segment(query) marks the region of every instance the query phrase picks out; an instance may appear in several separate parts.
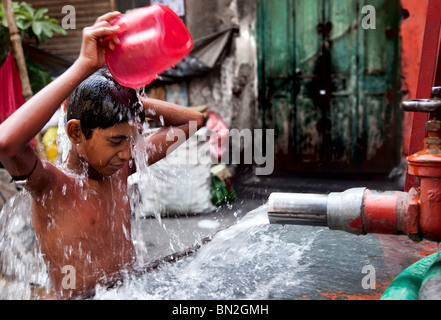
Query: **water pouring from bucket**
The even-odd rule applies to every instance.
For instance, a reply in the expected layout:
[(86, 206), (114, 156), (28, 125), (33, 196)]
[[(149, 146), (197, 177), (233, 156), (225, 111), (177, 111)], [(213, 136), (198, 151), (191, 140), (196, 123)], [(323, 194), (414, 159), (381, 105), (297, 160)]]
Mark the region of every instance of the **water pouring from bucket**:
[[(193, 42), (188, 30), (182, 21), (172, 10), (165, 6), (159, 4), (138, 9), (125, 15), (120, 15), (111, 20), (109, 24), (121, 26), (119, 30), (116, 34), (121, 43), (113, 49), (106, 52), (106, 64), (113, 77), (122, 85), (133, 88), (137, 88), (145, 86), (155, 80), (159, 74), (172, 67), (189, 54), (193, 47)], [(108, 41), (112, 37), (106, 37), (102, 42)]]

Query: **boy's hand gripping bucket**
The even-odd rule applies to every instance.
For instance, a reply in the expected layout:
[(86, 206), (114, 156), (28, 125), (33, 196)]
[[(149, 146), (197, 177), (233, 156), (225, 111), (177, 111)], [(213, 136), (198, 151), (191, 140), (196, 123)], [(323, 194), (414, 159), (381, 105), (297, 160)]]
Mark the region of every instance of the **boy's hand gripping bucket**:
[[(163, 5), (154, 5), (142, 8), (131, 12), (126, 15), (121, 15), (111, 20), (109, 24), (121, 26), (115, 35), (120, 39), (120, 45), (116, 45), (114, 50), (106, 50), (106, 63), (109, 70), (113, 77), (122, 85), (133, 88), (143, 87), (156, 79), (158, 75), (173, 66), (188, 55), (193, 47), (193, 41), (186, 27), (180, 18), (170, 9)], [(102, 40), (107, 42), (108, 38)]]

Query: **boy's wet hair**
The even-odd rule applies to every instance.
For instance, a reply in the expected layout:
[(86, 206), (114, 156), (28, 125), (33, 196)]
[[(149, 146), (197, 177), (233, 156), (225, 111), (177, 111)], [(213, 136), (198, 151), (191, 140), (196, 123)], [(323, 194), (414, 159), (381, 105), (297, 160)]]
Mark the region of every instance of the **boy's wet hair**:
[(90, 139), (95, 128), (105, 129), (120, 123), (132, 120), (144, 122), (145, 118), (144, 108), (138, 96), (137, 92), (133, 89), (122, 86), (116, 82), (106, 69), (100, 69), (80, 84), (70, 95), (67, 111), (67, 121), (74, 119), (80, 120), (82, 131), (87, 139)]

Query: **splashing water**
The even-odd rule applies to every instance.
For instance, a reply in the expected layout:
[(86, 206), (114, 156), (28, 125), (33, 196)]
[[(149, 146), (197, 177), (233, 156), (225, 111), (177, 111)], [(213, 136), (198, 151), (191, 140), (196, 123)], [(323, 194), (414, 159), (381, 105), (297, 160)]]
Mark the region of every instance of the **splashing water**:
[(42, 258), (34, 231), (32, 226), (30, 210), (31, 206), (31, 197), (27, 192), (23, 191), (18, 193), (4, 205), (0, 214), (0, 271), (4, 279), (0, 283), (0, 299), (29, 299), (31, 296), (31, 288), (28, 284), (33, 284), (44, 287), (50, 287), (50, 280), (46, 271), (46, 267)]
[[(197, 253), (171, 264), (163, 265), (156, 270), (136, 277), (131, 277), (119, 287), (111, 289), (99, 288), (94, 299), (170, 299), (174, 300), (229, 299), (261, 300), (270, 299), (323, 299), (334, 294), (343, 297), (364, 297), (372, 295), (375, 300), (384, 288), (381, 283), (390, 280), (400, 272), (403, 254), (397, 247), (397, 242), (391, 241), (389, 245), (375, 235), (359, 237), (344, 232), (315, 227), (270, 225), (267, 216), (267, 205), (263, 205), (247, 214), (234, 225), (217, 233), (211, 242), (202, 246)], [(362, 271), (365, 265), (372, 265), (377, 271), (375, 289), (366, 290), (361, 283), (366, 275)], [(392, 260), (387, 263), (383, 259), (383, 255)]]
[(57, 145), (59, 150), (61, 150), (61, 163), (63, 163), (67, 158), (70, 148), (71, 150), (72, 144), (67, 135), (65, 128), (67, 119), (66, 118), (66, 112), (62, 107), (61, 110), (60, 116), (58, 122), (58, 131), (57, 129), (58, 136), (58, 140)]
[(274, 297), (285, 287), (298, 286), (302, 281), (296, 275), (308, 266), (298, 264), (302, 257), (309, 247), (314, 237), (306, 238), (297, 243), (288, 243), (283, 239), (284, 235), (268, 223), (266, 205), (255, 209), (233, 226), (218, 233), (209, 244), (204, 245), (196, 255), (163, 267), (154, 272), (131, 278), (119, 288), (108, 290), (101, 287), (94, 299), (243, 299), (264, 299)]

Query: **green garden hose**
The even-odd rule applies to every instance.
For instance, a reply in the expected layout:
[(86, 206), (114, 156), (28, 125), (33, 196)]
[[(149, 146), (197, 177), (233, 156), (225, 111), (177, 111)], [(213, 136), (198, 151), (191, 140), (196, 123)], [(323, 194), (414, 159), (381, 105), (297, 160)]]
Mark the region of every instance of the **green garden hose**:
[(437, 263), (438, 261), (439, 253), (435, 253), (420, 260), (409, 267), (396, 277), (382, 295), (381, 300), (418, 300), (423, 284), (423, 282), (425, 287), (427, 283), (431, 282), (435, 279), (441, 279), (441, 263)]

